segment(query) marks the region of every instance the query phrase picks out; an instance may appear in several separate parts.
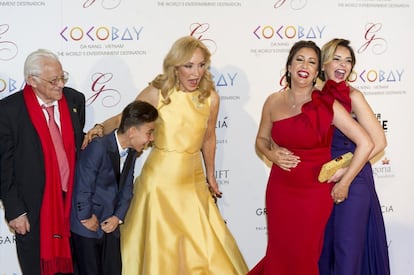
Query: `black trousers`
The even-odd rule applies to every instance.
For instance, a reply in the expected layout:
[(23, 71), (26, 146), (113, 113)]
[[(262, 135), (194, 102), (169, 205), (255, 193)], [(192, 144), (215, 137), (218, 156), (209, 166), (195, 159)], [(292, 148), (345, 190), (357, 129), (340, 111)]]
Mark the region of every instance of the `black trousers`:
[(22, 274), (27, 275), (31, 274), (36, 275), (40, 275), (40, 233), (38, 225), (31, 225), (31, 231), (24, 235), (16, 234), (16, 244), (17, 254)]
[(75, 261), (77, 266), (77, 273), (80, 275), (121, 275), (122, 265), (120, 251), (120, 242), (119, 237), (116, 237), (113, 233), (104, 233), (103, 237), (99, 239), (95, 238), (89, 238), (81, 236), (72, 232), (72, 237)]
[[(24, 235), (16, 234), (16, 247), (19, 264), (23, 275), (41, 275), (40, 258), (40, 227), (36, 224), (31, 224), (31, 231)], [(55, 274), (58, 275), (72, 275), (72, 273), (68, 274), (60, 273)], [(77, 275), (76, 266), (74, 266), (74, 275)], [(71, 244), (72, 254), (73, 255), (72, 239), (70, 240)]]

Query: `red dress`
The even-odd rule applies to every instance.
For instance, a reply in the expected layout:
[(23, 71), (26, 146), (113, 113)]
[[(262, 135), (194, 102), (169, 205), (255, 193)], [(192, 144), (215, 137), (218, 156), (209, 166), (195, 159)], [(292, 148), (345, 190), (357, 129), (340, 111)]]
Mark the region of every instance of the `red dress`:
[(272, 137), (277, 144), (288, 149), (301, 158), (300, 164), (289, 172), (280, 169), (278, 165), (273, 165), (269, 176), (266, 193), (266, 197), (268, 240), (266, 255), (248, 274), (285, 275), (319, 275), (318, 262), (321, 252), (323, 242), (324, 230), (333, 206), (333, 201), (330, 195), (333, 184), (319, 183), (317, 178), (322, 164), (330, 160), (331, 156), (330, 150), (333, 131), (332, 121), (333, 117), (333, 97), (316, 90), (312, 95), (312, 100), (304, 105), (301, 113), (292, 117), (274, 122), (272, 129)]

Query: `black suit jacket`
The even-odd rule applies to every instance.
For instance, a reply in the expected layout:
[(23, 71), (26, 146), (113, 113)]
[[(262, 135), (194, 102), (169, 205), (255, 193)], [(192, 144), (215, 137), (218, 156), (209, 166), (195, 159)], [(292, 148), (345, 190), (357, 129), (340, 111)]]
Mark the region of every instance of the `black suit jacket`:
[[(1, 100), (0, 101), (0, 171), (1, 177), (0, 185), (6, 220), (9, 221), (16, 218), (26, 212), (31, 226), (39, 226), (39, 219), (45, 181), (44, 164), (43, 153), (40, 139), (30, 119), (24, 100), (22, 90)], [(76, 152), (79, 152), (83, 140), (84, 134), (83, 130), (85, 121), (85, 98), (83, 94), (71, 88), (66, 87), (62, 90), (66, 98), (71, 116), (75, 138)]]

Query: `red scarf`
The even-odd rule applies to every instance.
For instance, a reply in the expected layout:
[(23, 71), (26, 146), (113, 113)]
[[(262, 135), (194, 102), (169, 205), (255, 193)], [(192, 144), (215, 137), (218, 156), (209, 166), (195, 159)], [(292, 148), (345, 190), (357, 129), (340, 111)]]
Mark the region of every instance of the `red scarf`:
[(69, 163), (70, 171), (68, 190), (63, 200), (63, 198), (58, 164), (56, 154), (44, 114), (33, 90), (31, 86), (26, 85), (23, 91), (23, 94), (30, 118), (39, 136), (43, 150), (45, 173), (45, 181), (43, 197), (40, 213), (40, 249), (41, 275), (52, 275), (56, 273), (73, 273), (73, 268), (69, 238), (70, 236), (70, 211), (71, 207), (75, 160), (75, 145), (73, 127), (66, 99), (64, 95), (58, 102), (60, 114), (63, 142)]

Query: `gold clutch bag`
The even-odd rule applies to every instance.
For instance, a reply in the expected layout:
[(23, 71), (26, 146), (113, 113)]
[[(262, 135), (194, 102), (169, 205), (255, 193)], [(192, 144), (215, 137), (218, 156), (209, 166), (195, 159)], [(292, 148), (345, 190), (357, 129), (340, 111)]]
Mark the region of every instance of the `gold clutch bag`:
[(337, 170), (341, 168), (347, 167), (349, 166), (352, 159), (353, 155), (350, 151), (328, 162), (323, 165), (319, 174), (318, 179), (321, 183), (326, 181), (334, 175)]

